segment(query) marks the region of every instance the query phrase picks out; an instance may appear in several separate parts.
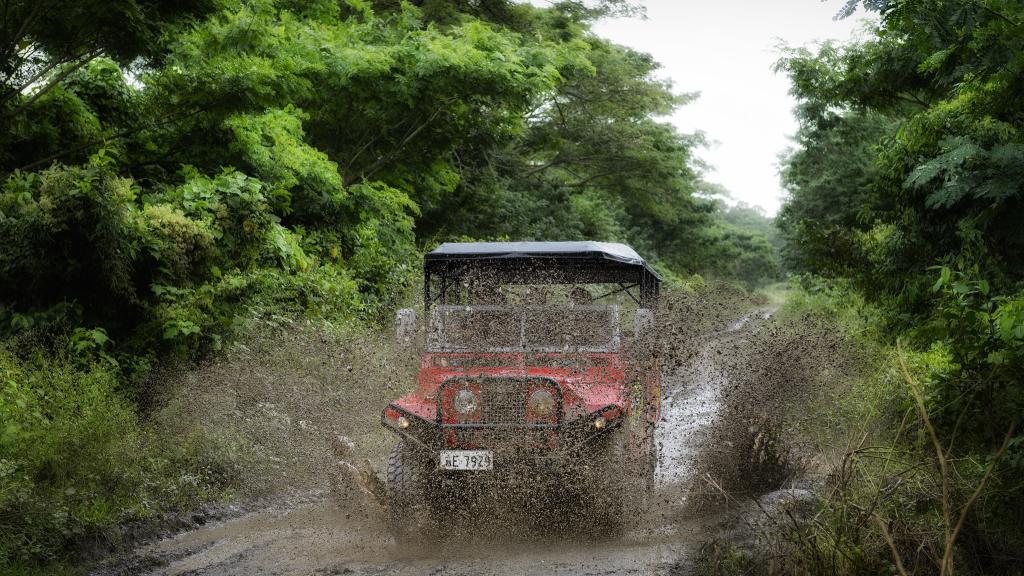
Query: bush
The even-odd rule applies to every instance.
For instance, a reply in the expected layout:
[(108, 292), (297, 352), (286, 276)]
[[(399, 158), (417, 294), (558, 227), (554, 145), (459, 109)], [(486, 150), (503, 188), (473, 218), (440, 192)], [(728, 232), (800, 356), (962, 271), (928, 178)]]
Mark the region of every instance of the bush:
[(0, 556), (0, 571), (37, 566), (64, 559), (73, 553), (73, 543), (98, 535), (124, 521), (148, 517), (163, 510), (187, 507), (214, 494), (199, 461), (183, 468), (187, 447), (168, 450), (140, 422), (132, 405), (116, 393), (119, 377), (118, 369), (106, 360), (84, 361), (66, 352), (52, 352), (25, 344), (7, 344), (0, 347)]
[(134, 278), (133, 266), (138, 250), (132, 211), (135, 190), (131, 181), (117, 176), (107, 169), (108, 159), (100, 155), (90, 165), (73, 168), (52, 168), (40, 173), (14, 173), (0, 188), (0, 265), (0, 337), (25, 328), (39, 328), (48, 325), (97, 325), (100, 318), (113, 329), (112, 319), (129, 318), (136, 314), (139, 291)]
[(413, 274), (411, 224), (390, 226), (406, 208), (399, 198), (387, 199), (389, 191), (359, 184), (350, 190), (368, 220), (345, 233), (285, 227), (273, 212), (265, 183), (230, 169), (211, 177), (187, 167), (181, 171), (182, 184), (142, 195), (132, 180), (115, 175), (110, 157), (99, 153), (87, 165), (76, 167), (55, 166), (40, 173), (14, 173), (0, 188), (0, 281), (0, 339), (35, 329), (59, 335), (79, 327), (98, 327), (109, 333), (119, 352), (151, 358), (169, 353), (192, 358), (220, 348), (222, 340), (232, 337), (239, 322), (253, 315), (313, 315), (335, 320), (361, 313), (372, 314), (389, 306)]

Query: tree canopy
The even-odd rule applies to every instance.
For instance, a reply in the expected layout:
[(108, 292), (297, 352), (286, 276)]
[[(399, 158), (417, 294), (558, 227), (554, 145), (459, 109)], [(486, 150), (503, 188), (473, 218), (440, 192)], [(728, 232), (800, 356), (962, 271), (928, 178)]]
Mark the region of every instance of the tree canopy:
[[(62, 13), (15, 1), (4, 34), (8, 41), (2, 114), (11, 127), (0, 142), (0, 171), (7, 174), (0, 201), (0, 233), (11, 247), (0, 259), (3, 287), (0, 325), (5, 333), (57, 325), (103, 328), (119, 343), (136, 334), (159, 335), (166, 345), (194, 350), (214, 345), (230, 331), (231, 319), (265, 293), (276, 299), (372, 315), (400, 292), (418, 247), (450, 238), (601, 239), (628, 241), (675, 272), (733, 275), (734, 269), (704, 265), (717, 250), (752, 258), (749, 274), (776, 274), (765, 244), (715, 228), (716, 204), (700, 194), (705, 187), (694, 151), (702, 142), (657, 119), (693, 97), (674, 93), (649, 56), (602, 40), (588, 30), (593, 19), (636, 11), (625, 2), (557, 3), (548, 9), (510, 2), (337, 2), (325, 0), (226, 1), (189, 3), (125, 2), (100, 7), (70, 3)], [(291, 286), (281, 294), (266, 283)], [(93, 10), (103, 16), (80, 23)]]

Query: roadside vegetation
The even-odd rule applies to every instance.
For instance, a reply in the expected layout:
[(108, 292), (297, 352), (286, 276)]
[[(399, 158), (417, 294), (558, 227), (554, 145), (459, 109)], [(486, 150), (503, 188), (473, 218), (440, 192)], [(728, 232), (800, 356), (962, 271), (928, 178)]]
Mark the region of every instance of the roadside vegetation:
[[(639, 16), (639, 9), (619, 0), (556, 2), (544, 9), (505, 0), (457, 2), (366, 0), (21, 1), (4, 2), (0, 35), (0, 572), (70, 571), (89, 542), (113, 542), (118, 527), (237, 494), (249, 459), (228, 439), (168, 416), (166, 374), (229, 362), (235, 346), (292, 323), (310, 323), (326, 337), (361, 340), (388, 320), (416, 278), (421, 253), (442, 241), (473, 239), (597, 239), (629, 242), (673, 279), (702, 274), (755, 285), (781, 277), (769, 220), (754, 209), (726, 207), (721, 192), (705, 182), (694, 152), (704, 143), (700, 134), (681, 134), (661, 119), (694, 97), (673, 92), (650, 57), (603, 40), (589, 30), (597, 18)], [(350, 377), (339, 386), (363, 386)]]
[[(1024, 410), (1024, 177), (1021, 88), (1024, 80), (1024, 10), (1019, 3), (998, 1), (849, 1), (839, 16), (845, 17), (863, 8), (879, 20), (857, 43), (788, 49), (777, 68), (791, 78), (801, 126), (780, 173), (789, 196), (778, 218), (786, 268), (797, 275), (779, 319), (784, 331), (835, 334), (857, 366), (833, 383), (831, 397), (810, 399), (797, 410), (817, 412), (825, 420), (795, 436), (791, 443), (811, 440), (823, 477), (814, 490), (819, 502), (813, 514), (801, 518), (783, 513), (760, 545), (747, 548), (720, 541), (706, 549), (702, 573), (928, 574), (1019, 574), (1024, 563), (1024, 485), (1024, 438), (1021, 427)], [(821, 384), (836, 376), (826, 371), (816, 377)]]

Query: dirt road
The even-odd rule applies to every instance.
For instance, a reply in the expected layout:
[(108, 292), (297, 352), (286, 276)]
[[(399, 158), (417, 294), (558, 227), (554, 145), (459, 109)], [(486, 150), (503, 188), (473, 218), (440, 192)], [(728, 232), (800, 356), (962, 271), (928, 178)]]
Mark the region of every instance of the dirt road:
[(741, 318), (717, 333), (705, 336), (691, 360), (665, 377), (663, 415), (658, 434), (661, 456), (657, 472), (658, 503), (623, 538), (613, 541), (579, 539), (568, 533), (544, 544), (529, 539), (494, 536), (470, 543), (448, 542), (430, 551), (399, 550), (387, 534), (379, 507), (369, 502), (359, 506), (341, 505), (324, 493), (308, 492), (231, 520), (210, 524), (136, 550), (127, 563), (113, 572), (179, 576), (185, 575), (332, 574), (570, 574), (577, 575), (686, 573), (689, 560), (704, 539), (709, 523), (722, 522), (721, 511), (695, 513), (687, 503), (699, 483), (693, 478), (694, 462), (704, 451), (714, 449), (707, 440), (720, 419), (719, 398), (730, 382), (722, 365), (721, 349), (726, 342), (735, 345), (764, 323), (770, 312), (762, 310)]

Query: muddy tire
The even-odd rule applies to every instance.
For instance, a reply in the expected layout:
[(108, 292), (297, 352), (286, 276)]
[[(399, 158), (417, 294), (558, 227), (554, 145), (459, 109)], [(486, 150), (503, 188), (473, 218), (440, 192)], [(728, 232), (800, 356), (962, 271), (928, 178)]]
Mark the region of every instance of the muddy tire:
[(656, 460), (654, 444), (646, 444), (647, 449), (642, 450), (630, 444), (634, 439), (628, 426), (620, 426), (610, 432), (591, 448), (590, 457), (592, 463), (588, 481), (588, 500), (592, 516), (604, 534), (614, 537), (620, 536), (647, 512), (654, 491), (654, 475)]
[(432, 484), (433, 462), (423, 450), (404, 440), (397, 443), (391, 452), (388, 459), (386, 488), (388, 497), (387, 511), (389, 528), (399, 547), (422, 546), (431, 543), (435, 536), (435, 526), (432, 502)]
[(589, 519), (602, 536), (619, 537), (628, 526), (627, 522), (630, 484), (628, 480), (627, 443), (628, 436), (623, 427), (608, 432), (605, 436), (594, 443), (587, 452), (586, 499)]

